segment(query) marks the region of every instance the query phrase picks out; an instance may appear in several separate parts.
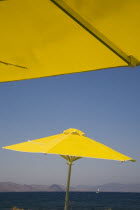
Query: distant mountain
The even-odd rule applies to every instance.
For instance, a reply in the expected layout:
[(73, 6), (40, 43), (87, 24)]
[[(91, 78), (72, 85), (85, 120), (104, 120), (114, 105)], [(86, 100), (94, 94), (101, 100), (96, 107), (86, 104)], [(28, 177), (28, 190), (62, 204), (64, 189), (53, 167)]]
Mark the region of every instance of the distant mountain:
[(18, 184), (10, 182), (0, 182), (0, 192), (34, 192), (38, 191), (42, 192), (44, 191), (53, 192), (57, 192), (55, 191), (59, 192), (64, 191), (64, 188), (58, 185), (53, 184), (53, 185), (50, 186), (46, 185), (28, 185)]
[(114, 192), (112, 191), (117, 192), (140, 192), (140, 184), (124, 184), (114, 183), (110, 183), (108, 184), (102, 185), (98, 187), (100, 190), (101, 191)]
[[(18, 184), (10, 182), (0, 182), (0, 192), (46, 192), (61, 192), (65, 191), (65, 190), (64, 186), (54, 184), (50, 186), (46, 185), (30, 185)], [(73, 191), (84, 192), (88, 191), (89, 192), (93, 192), (97, 191), (98, 187), (100, 190), (100, 192), (140, 192), (140, 184), (124, 184), (114, 183), (111, 183), (107, 184), (95, 186), (79, 185), (75, 187), (71, 187), (70, 190)]]
[(50, 192), (51, 191), (54, 192), (52, 191), (58, 192), (65, 191), (65, 189), (58, 185), (54, 184), (52, 185), (48, 188)]
[(76, 190), (77, 189), (79, 191), (97, 191), (98, 187), (100, 190), (100, 192), (140, 192), (140, 184), (127, 184), (113, 183), (109, 183), (107, 184), (95, 186), (91, 186), (81, 185), (77, 186)]

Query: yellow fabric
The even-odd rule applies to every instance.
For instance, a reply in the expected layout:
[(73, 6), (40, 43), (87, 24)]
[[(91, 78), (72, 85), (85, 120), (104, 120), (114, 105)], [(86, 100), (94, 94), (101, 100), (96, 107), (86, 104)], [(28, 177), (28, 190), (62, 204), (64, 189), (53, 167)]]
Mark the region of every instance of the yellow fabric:
[(52, 136), (34, 140), (17, 144), (5, 147), (3, 148), (13, 150), (24, 152), (45, 153), (74, 156), (83, 157), (97, 158), (104, 159), (108, 159), (122, 161), (128, 161), (126, 160), (134, 161), (133, 159), (118, 152), (96, 141), (82, 135), (80, 130), (78, 135), (78, 130), (74, 129), (69, 130), (68, 128), (68, 132), (67, 135), (65, 130), (64, 133)]
[[(0, 82), (26, 79), (65, 74), (77, 72), (96, 70), (101, 69), (120, 66), (127, 66), (127, 64), (107, 48), (84, 29), (75, 22), (49, 0), (9, 0), (5, 1), (0, 1), (0, 18), (1, 22), (0, 31)], [(139, 43), (140, 31), (140, 1), (136, 0), (87, 0), (65, 0), (66, 3), (88, 21), (128, 55), (133, 55), (140, 61), (140, 47)]]

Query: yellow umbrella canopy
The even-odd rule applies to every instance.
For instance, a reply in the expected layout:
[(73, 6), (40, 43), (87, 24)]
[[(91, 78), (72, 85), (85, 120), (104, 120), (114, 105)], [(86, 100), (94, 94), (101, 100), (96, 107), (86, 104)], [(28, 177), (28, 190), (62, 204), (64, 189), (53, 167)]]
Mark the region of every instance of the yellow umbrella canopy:
[(127, 161), (132, 161), (134, 162), (135, 160), (116, 151), (100, 143), (85, 136), (85, 135), (86, 134), (79, 130), (70, 128), (71, 129), (66, 130), (61, 134), (56, 135), (48, 137), (38, 139), (26, 142), (13, 145), (4, 147), (3, 148), (17, 151), (26, 152), (42, 153), (47, 154), (49, 153), (54, 154), (58, 154), (60, 155), (68, 161), (69, 168), (68, 173), (67, 188), (66, 192), (65, 205), (64, 210), (68, 210), (70, 180), (72, 163), (80, 158), (85, 157), (95, 158), (108, 159), (122, 161), (120, 162)]
[(4, 147), (4, 149), (8, 149), (18, 151), (25, 152), (42, 153), (49, 154), (47, 153), (53, 154), (57, 154), (66, 156), (85, 157), (116, 160), (121, 161), (128, 161), (126, 160), (134, 161), (133, 159), (118, 152), (100, 143), (85, 136), (83, 132), (76, 129), (70, 129), (66, 130), (61, 134), (56, 135), (48, 137), (38, 139), (34, 140), (29, 140), (29, 141), (13, 145)]
[(42, 77), (87, 71), (102, 69), (121, 66), (136, 66), (140, 64), (140, 47), (139, 43), (140, 31), (140, 1), (136, 0), (87, 0), (15, 0), (4, 0), (0, 2), (0, 17), (1, 21), (0, 42), (1, 49), (0, 52), (0, 82), (11, 81)]

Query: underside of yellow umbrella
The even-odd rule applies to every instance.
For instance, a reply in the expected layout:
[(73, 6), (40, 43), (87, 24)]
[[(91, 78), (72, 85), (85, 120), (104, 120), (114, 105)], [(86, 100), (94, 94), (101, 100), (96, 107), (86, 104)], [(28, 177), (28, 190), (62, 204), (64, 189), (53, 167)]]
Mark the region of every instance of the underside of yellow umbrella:
[(99, 158), (104, 159), (108, 159), (122, 161), (120, 162), (127, 161), (132, 161), (134, 162), (135, 160), (116, 151), (100, 143), (85, 136), (85, 135), (82, 131), (75, 129), (69, 128), (71, 129), (66, 130), (61, 134), (34, 140), (26, 142), (13, 145), (4, 147), (3, 148), (17, 151), (26, 152), (31, 152), (49, 154), (49, 153), (54, 154), (58, 154), (60, 155), (68, 161), (69, 168), (68, 173), (67, 186), (64, 210), (68, 210), (69, 191), (70, 183), (71, 169), (73, 161), (75, 161), (83, 157)]
[(11, 0), (6, 1), (0, 1), (0, 17), (1, 21), (0, 44), (1, 48), (0, 53), (0, 82), (19, 80), (58, 75), (79, 72), (96, 70), (114, 67), (125, 66), (136, 66), (140, 64), (140, 47), (139, 43), (140, 31), (140, 1), (136, 0), (87, 0), (61, 0)]

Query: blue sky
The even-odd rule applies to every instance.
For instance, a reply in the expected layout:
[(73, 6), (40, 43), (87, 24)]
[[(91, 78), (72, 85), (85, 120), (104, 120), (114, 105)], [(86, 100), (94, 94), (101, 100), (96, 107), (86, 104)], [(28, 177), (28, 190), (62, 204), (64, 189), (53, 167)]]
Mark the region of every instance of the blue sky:
[[(139, 154), (140, 142), (140, 80), (140, 67), (132, 68), (123, 67), (111, 69), (50, 77), (37, 79), (4, 83), (0, 83), (0, 147), (18, 143), (29, 140), (43, 137), (60, 133), (69, 128), (75, 128), (84, 131), (87, 136), (137, 160), (137, 163), (128, 162), (122, 163), (115, 161), (84, 158), (75, 162), (73, 166), (71, 185), (83, 184), (88, 185), (97, 185), (111, 182), (128, 183), (139, 183), (140, 171), (140, 167), (139, 162), (140, 158)], [(67, 166), (66, 161), (57, 155), (45, 155), (39, 154), (23, 153), (7, 150), (0, 149), (0, 162), (1, 174), (0, 181), (9, 181), (28, 184), (45, 184), (49, 185), (54, 183), (59, 184), (66, 184)]]

